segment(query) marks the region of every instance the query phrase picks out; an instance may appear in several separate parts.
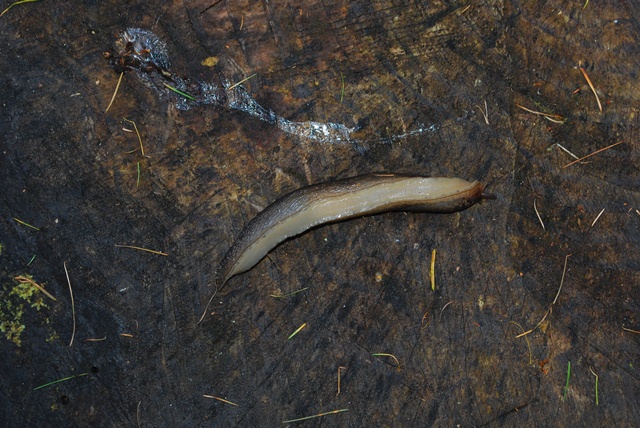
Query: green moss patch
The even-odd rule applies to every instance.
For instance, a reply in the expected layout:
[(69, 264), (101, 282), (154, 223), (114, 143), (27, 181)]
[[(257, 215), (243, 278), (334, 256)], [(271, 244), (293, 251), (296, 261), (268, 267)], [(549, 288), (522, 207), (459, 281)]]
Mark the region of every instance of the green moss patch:
[[(0, 331), (5, 335), (6, 339), (11, 341), (20, 347), (21, 343), (21, 335), (26, 328), (23, 322), (23, 317), (25, 308), (34, 308), (38, 310), (48, 307), (43, 299), (43, 295), (37, 287), (27, 282), (22, 282), (12, 279), (12, 283), (3, 285), (0, 291)], [(25, 274), (21, 276), (32, 279), (31, 275)]]

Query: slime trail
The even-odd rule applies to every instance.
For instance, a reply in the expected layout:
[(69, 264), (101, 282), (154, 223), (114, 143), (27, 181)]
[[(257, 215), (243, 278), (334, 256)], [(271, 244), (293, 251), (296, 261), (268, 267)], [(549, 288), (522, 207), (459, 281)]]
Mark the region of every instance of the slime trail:
[[(181, 77), (170, 70), (171, 65), (166, 44), (155, 34), (148, 30), (137, 28), (129, 28), (121, 33), (115, 44), (115, 49), (105, 52), (105, 57), (111, 61), (117, 73), (133, 70), (144, 84), (158, 94), (161, 98), (171, 100), (179, 110), (188, 110), (193, 106), (210, 105), (239, 110), (277, 127), (284, 132), (321, 143), (357, 143), (349, 137), (356, 128), (349, 128), (342, 124), (310, 121), (304, 122), (293, 122), (279, 116), (273, 111), (260, 105), (241, 85), (233, 85), (222, 76), (219, 84), (203, 82)], [(171, 87), (189, 96), (180, 95), (171, 89)]]

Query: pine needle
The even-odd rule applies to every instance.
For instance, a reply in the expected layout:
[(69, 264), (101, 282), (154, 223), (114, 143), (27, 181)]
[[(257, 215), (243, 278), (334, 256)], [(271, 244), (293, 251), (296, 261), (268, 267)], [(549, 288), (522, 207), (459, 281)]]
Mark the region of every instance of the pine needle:
[(17, 5), (39, 1), (40, 0), (20, 0), (15, 2), (10, 5), (4, 10), (0, 13), (0, 18), (12, 8)]
[(206, 398), (214, 399), (227, 404), (237, 407), (239, 407), (239, 405), (235, 403), (225, 399), (215, 396), (203, 394), (203, 397)]
[(258, 74), (256, 73), (252, 74), (254, 75), (249, 76), (234, 84), (227, 88), (227, 90), (231, 90), (245, 82), (254, 77)]
[(69, 288), (71, 298), (72, 312), (73, 326), (71, 339), (69, 345), (69, 347), (71, 347), (73, 343), (75, 335), (76, 327), (75, 307), (73, 293), (71, 283), (69, 277), (68, 271), (66, 266), (66, 262), (63, 262), (65, 273)]
[(604, 207), (594, 220), (591, 225), (592, 228), (599, 219), (601, 217), (605, 210), (605, 208)]
[(546, 229), (542, 219), (536, 205), (536, 200), (534, 200), (533, 207), (534, 205), (534, 210), (536, 214), (539, 221), (543, 228), (543, 232), (544, 230), (546, 233)]
[(132, 124), (137, 135), (139, 142), (141, 152), (142, 156), (146, 156), (145, 155), (144, 149), (140, 133), (135, 122), (126, 118), (123, 118), (123, 120)]
[(41, 389), (54, 384), (69, 380), (78, 377), (86, 376), (90, 374), (87, 372), (88, 373), (84, 373), (67, 377), (50, 382), (47, 383), (34, 388), (33, 391)]
[(108, 112), (114, 101), (119, 89), (124, 73), (125, 72), (121, 72), (116, 86), (111, 99), (105, 111), (106, 112)]
[(26, 276), (16, 276), (14, 279), (21, 283), (28, 283), (34, 286), (48, 297), (54, 301), (58, 300), (54, 297), (41, 286), (30, 278)]
[(300, 418), (282, 421), (283, 424), (298, 422), (311, 419), (325, 416), (344, 412), (348, 411), (348, 409), (338, 409), (340, 410), (335, 410), (314, 415)]
[(570, 163), (563, 166), (563, 168), (566, 168), (572, 165), (592, 156), (601, 152), (609, 149), (623, 143), (623, 141), (619, 141), (621, 142), (618, 142), (598, 150), (589, 154)]
[(379, 357), (389, 357), (393, 359), (396, 363), (397, 364), (397, 368), (400, 369), (400, 365), (399, 361), (394, 355), (387, 353), (373, 353), (372, 356)]
[(163, 82), (164, 86), (180, 95), (181, 95), (191, 100), (195, 101), (196, 99), (192, 96), (172, 86), (165, 83), (164, 84)]
[(136, 246), (127, 245), (115, 244), (116, 247), (121, 248), (126, 248), (138, 250), (147, 252), (163, 256), (168, 256), (168, 254), (160, 251), (145, 248)]
[(602, 106), (595, 88), (591, 80), (583, 67), (580, 67), (580, 70), (582, 73), (590, 88), (595, 96), (600, 112), (604, 111), (603, 110)]
[(36, 227), (21, 220), (15, 217), (13, 217), (14, 220), (20, 224), (38, 231), (41, 229), (37, 227)]
[(295, 335), (297, 335), (300, 331), (306, 327), (307, 323), (305, 322), (291, 334), (288, 338), (288, 340), (292, 339)]
[(430, 266), (430, 279), (431, 287), (432, 291), (435, 291), (435, 265), (436, 253), (436, 249), (432, 249), (432, 254)]
[(563, 394), (562, 401), (563, 402), (565, 401), (567, 393), (569, 389), (569, 385), (571, 370), (571, 366), (570, 361), (568, 361), (566, 381)]

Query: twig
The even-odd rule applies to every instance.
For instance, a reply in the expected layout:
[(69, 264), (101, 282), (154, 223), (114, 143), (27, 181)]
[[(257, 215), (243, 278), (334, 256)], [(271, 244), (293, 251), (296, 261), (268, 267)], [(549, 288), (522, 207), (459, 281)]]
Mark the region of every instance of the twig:
[(307, 420), (314, 418), (335, 414), (348, 411), (348, 409), (338, 409), (340, 410), (335, 410), (314, 415), (300, 418), (282, 421), (283, 424), (291, 423), (296, 422)]
[(204, 394), (203, 397), (206, 398), (214, 399), (227, 404), (237, 407), (239, 407), (239, 405), (235, 403), (230, 401), (216, 396), (208, 395)]
[(546, 233), (546, 229), (542, 219), (536, 205), (536, 200), (534, 200), (533, 207), (534, 205), (534, 210), (537, 216), (537, 217), (543, 228), (543, 232), (544, 230)]
[(604, 212), (605, 210), (605, 208), (603, 208), (596, 218), (594, 220), (591, 225), (592, 228)]
[(168, 254), (166, 253), (141, 247), (134, 246), (128, 245), (115, 244), (116, 247), (121, 248), (126, 248), (138, 250), (147, 252), (163, 256), (168, 256)]
[(640, 331), (631, 329), (624, 327), (622, 327), (623, 330), (637, 334), (640, 334)]
[(581, 161), (594, 155), (618, 145), (623, 143), (625, 141), (621, 141), (600, 149), (574, 161), (570, 163), (563, 166), (563, 168), (565, 168)]
[(591, 80), (583, 67), (580, 67), (580, 71), (581, 71), (588, 84), (596, 98), (599, 109), (601, 112), (603, 111), (602, 106), (597, 93)]
[(120, 86), (122, 78), (123, 78), (124, 72), (121, 72), (116, 86), (111, 99), (105, 111), (106, 112), (108, 112), (114, 101)]
[(69, 347), (71, 347), (73, 343), (75, 335), (76, 328), (75, 307), (73, 293), (71, 283), (69, 277), (68, 271), (66, 266), (66, 262), (63, 262), (65, 273), (69, 288), (71, 300), (72, 312), (73, 326), (71, 339), (69, 345)]

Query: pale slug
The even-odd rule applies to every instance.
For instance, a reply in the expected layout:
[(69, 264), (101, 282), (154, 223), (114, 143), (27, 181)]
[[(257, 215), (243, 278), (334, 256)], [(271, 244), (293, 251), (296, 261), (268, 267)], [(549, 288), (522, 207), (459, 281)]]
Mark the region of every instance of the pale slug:
[(484, 186), (477, 181), (471, 182), (458, 178), (427, 177), (411, 175), (378, 173), (365, 175), (307, 186), (287, 194), (270, 205), (249, 222), (222, 260), (217, 271), (216, 290), (221, 289), (232, 276), (245, 272), (253, 267), (272, 249), (286, 239), (297, 235), (315, 226), (361, 216), (390, 211), (403, 211), (449, 213), (463, 210), (483, 199), (494, 198), (493, 195), (483, 193)]

